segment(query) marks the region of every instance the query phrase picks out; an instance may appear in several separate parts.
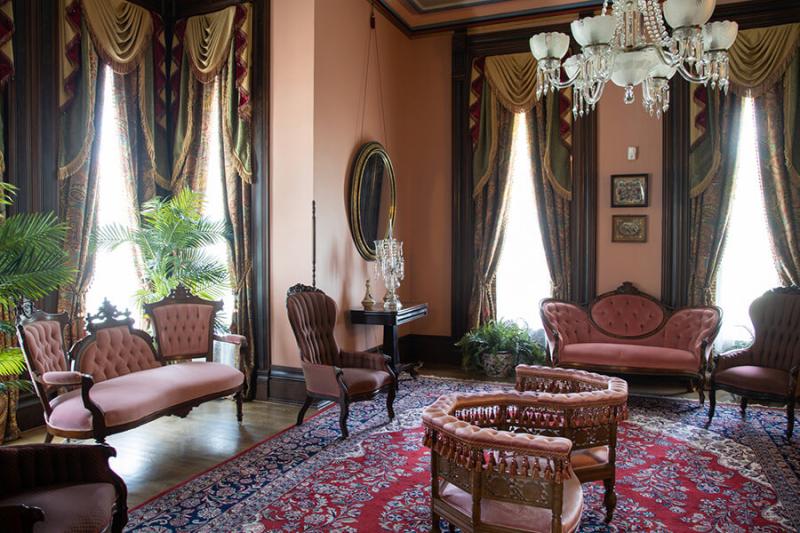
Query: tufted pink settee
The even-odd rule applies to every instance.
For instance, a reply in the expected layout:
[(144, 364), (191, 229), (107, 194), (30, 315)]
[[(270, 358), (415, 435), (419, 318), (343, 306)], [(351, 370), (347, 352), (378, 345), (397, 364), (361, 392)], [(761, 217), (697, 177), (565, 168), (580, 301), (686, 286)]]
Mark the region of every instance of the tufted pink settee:
[(628, 281), (615, 290), (601, 295), (586, 309), (568, 302), (552, 299), (544, 299), (539, 305), (548, 343), (548, 357), (553, 366), (577, 368), (601, 372), (667, 375), (686, 377), (697, 383), (700, 402), (704, 401), (705, 374), (710, 351), (720, 326), (721, 312), (718, 307), (693, 307), (680, 309), (672, 312), (655, 298), (639, 291)]
[[(237, 401), (237, 418), (241, 422), (241, 394), (244, 378), (242, 372), (229, 366), (212, 362), (191, 362), (171, 364), (187, 358), (185, 351), (178, 354), (157, 354), (152, 338), (145, 332), (132, 328), (133, 320), (106, 301), (97, 315), (87, 315), (88, 335), (75, 344), (70, 351), (71, 362), (66, 358), (62, 333), (69, 320), (65, 314), (50, 314), (35, 310), (19, 310), (17, 331), (35, 389), (42, 403), (47, 427), (46, 443), (56, 436), (81, 439), (92, 438), (102, 443), (108, 435), (124, 431), (165, 415), (186, 416), (192, 408), (208, 400), (234, 395)], [(194, 336), (201, 340), (180, 340), (178, 347), (206, 345), (210, 347), (210, 333), (215, 311), (210, 314), (206, 325), (181, 327), (183, 337)], [(193, 354), (210, 358), (210, 352)]]

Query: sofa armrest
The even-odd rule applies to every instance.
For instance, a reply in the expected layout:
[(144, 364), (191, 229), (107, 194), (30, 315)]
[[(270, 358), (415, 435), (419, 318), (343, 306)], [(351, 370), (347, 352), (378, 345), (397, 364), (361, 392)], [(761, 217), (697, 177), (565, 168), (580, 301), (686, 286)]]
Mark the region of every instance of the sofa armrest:
[(82, 384), (82, 379), (84, 374), (74, 371), (52, 371), (44, 373), (41, 377), (41, 382), (48, 386), (78, 386)]
[(391, 367), (391, 358), (387, 355), (376, 352), (354, 352), (340, 351), (339, 356), (339, 363), (341, 367), (348, 368), (359, 368), (383, 371), (393, 373)]
[(665, 347), (683, 350), (693, 353), (697, 357), (702, 369), (706, 368), (711, 350), (719, 329), (721, 316), (720, 308), (712, 307), (682, 308), (673, 314), (662, 328), (663, 342)]
[(22, 533), (32, 533), (35, 523), (44, 521), (45, 517), (43, 512), (40, 508), (19, 504), (21, 505), (12, 505), (0, 506), (0, 522), (7, 531), (18, 531)]
[(545, 299), (540, 304), (540, 312), (545, 332), (552, 366), (557, 364), (559, 352), (564, 346), (579, 342), (588, 342), (594, 335), (594, 327), (585, 310), (574, 304), (556, 299)]
[(247, 339), (245, 336), (236, 334), (228, 333), (230, 334), (214, 334), (214, 340), (216, 341), (239, 346), (243, 348), (247, 347)]
[(346, 387), (343, 381), (343, 373), (341, 368), (331, 365), (324, 365), (302, 362), (302, 368), (306, 384), (307, 392), (330, 397), (337, 397), (346, 394)]

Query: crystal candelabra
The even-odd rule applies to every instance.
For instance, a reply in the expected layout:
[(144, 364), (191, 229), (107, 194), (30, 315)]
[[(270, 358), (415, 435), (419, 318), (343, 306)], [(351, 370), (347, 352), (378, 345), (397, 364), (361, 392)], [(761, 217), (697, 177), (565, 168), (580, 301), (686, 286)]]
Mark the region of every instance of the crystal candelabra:
[(391, 231), (386, 239), (375, 241), (377, 259), (375, 265), (377, 273), (383, 277), (387, 291), (383, 299), (384, 303), (384, 308), (388, 310), (397, 310), (402, 308), (402, 304), (399, 299), (396, 292), (400, 285), (400, 281), (404, 280), (404, 266), (403, 243), (393, 238)]
[[(536, 34), (530, 40), (531, 51), (537, 61), (537, 97), (573, 86), (573, 115), (577, 118), (593, 110), (600, 99), (608, 80), (625, 89), (624, 103), (629, 104), (635, 100), (634, 88), (641, 84), (643, 105), (647, 111), (660, 117), (669, 107), (669, 81), (676, 72), (690, 82), (703, 84), (727, 92), (729, 84), (729, 50), (737, 37), (738, 24), (728, 21), (708, 23), (717, 0), (665, 0), (662, 5), (660, 0), (604, 0), (601, 14), (573, 21), (571, 27), (572, 35), (581, 48), (580, 52), (562, 61), (571, 43), (568, 35), (555, 32)], [(666, 26), (672, 28), (671, 35)]]

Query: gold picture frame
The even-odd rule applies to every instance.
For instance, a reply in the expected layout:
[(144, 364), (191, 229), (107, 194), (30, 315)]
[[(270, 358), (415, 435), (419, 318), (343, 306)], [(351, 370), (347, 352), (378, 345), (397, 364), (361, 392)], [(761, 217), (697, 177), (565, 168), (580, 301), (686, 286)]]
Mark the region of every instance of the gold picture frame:
[(611, 208), (641, 208), (649, 206), (649, 174), (619, 174), (611, 176)]
[(648, 232), (648, 215), (612, 215), (612, 242), (619, 243), (643, 243), (647, 242)]

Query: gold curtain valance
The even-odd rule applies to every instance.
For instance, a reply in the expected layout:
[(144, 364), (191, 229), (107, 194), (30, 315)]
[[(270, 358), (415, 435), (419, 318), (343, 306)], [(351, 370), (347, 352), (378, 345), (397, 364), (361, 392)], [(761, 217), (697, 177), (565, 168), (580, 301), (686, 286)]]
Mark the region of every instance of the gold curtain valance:
[(536, 100), (535, 92), (536, 86), (536, 62), (531, 53), (513, 54), (487, 57), (485, 64), (485, 75), (488, 83), (500, 103), (510, 111), (514, 113), (529, 111), (534, 105)]
[(730, 87), (733, 92), (744, 95), (748, 90), (753, 97), (758, 97), (781, 79), (792, 60), (800, 44), (800, 23), (743, 30), (739, 32), (737, 38), (729, 52), (730, 62)]
[(117, 73), (126, 74), (134, 70), (138, 65), (145, 51), (151, 43), (153, 24), (150, 13), (145, 9), (125, 0), (82, 0), (83, 11), (92, 40), (99, 55)]
[(187, 19), (183, 45), (189, 57), (191, 68), (196, 78), (203, 83), (209, 83), (215, 78), (227, 61), (233, 38), (234, 24), (236, 16), (236, 6), (231, 6), (227, 8), (210, 14), (194, 16)]

